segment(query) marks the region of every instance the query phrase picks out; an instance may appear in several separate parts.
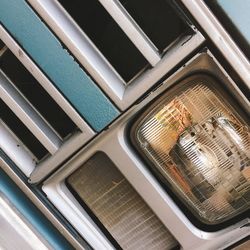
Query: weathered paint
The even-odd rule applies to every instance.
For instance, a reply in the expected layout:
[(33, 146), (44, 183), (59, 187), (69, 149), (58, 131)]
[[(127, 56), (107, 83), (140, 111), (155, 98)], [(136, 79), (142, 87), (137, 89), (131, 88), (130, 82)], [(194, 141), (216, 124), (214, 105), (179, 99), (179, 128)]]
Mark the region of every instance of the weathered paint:
[[(57, 230), (33, 204), (17, 186), (8, 176), (4, 171), (0, 169), (0, 190), (10, 201), (15, 207), (34, 227), (47, 242), (51, 245), (53, 249), (72, 250), (74, 249), (67, 241)], [(0, 157), (6, 158), (5, 157), (4, 153), (0, 150)]]
[(0, 0), (0, 21), (4, 26), (16, 40), (25, 50), (64, 95), (91, 126), (94, 130), (99, 131), (103, 129), (108, 124), (119, 115), (119, 112), (109, 100), (82, 69), (74, 59), (61, 44), (55, 36), (39, 18), (24, 0)]

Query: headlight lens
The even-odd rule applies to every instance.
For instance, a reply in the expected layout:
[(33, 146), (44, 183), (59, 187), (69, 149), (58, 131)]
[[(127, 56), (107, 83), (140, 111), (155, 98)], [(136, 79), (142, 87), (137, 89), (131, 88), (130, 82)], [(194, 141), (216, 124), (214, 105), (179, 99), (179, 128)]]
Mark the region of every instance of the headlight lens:
[(246, 123), (232, 107), (212, 88), (215, 84), (212, 78), (205, 76), (198, 76), (185, 80), (181, 89), (177, 90), (173, 96), (164, 95), (150, 111), (145, 113), (135, 126), (135, 142), (140, 152), (147, 156), (151, 163), (168, 182), (173, 190), (200, 220), (208, 224), (216, 224), (224, 221), (250, 208), (250, 137), (249, 128)]
[(176, 249), (178, 244), (171, 234), (130, 184), (124, 177), (107, 155), (101, 152), (98, 152), (93, 156), (78, 169), (68, 177), (67, 182), (70, 189), (79, 196), (80, 202), (84, 202), (123, 249)]

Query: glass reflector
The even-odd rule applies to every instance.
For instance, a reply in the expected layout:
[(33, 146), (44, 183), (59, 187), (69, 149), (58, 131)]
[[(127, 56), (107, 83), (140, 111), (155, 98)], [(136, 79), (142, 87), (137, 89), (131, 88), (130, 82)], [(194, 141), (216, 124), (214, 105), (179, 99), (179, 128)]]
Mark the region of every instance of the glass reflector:
[(171, 249), (179, 245), (174, 238), (144, 201), (120, 172), (108, 157), (104, 153), (98, 152), (69, 177), (67, 180), (69, 187), (75, 191), (83, 202), (91, 209), (94, 214), (106, 228), (113, 237), (123, 249)]
[(246, 123), (225, 99), (211, 87), (216, 85), (212, 78), (205, 76), (196, 76), (181, 82), (182, 92), (180, 88), (170, 96), (164, 95), (148, 112), (144, 113), (134, 127), (134, 141), (140, 152), (146, 155), (161, 177), (165, 178), (172, 189), (179, 197), (199, 219), (208, 224), (216, 224), (225, 221), (246, 210), (250, 207), (250, 138), (249, 127)]

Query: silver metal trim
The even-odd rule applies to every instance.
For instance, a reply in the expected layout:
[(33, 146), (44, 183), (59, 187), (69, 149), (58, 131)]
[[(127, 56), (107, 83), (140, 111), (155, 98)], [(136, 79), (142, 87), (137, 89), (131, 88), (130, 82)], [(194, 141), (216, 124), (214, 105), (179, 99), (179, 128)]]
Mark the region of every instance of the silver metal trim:
[(0, 94), (1, 98), (9, 107), (15, 114), (23, 123), (34, 135), (43, 145), (51, 154), (55, 153), (61, 145), (61, 140), (56, 134), (48, 125), (43, 119), (40, 115), (28, 102), (22, 95), (4, 75), (0, 72)]
[(32, 225), (17, 209), (6, 196), (5, 194), (0, 192), (0, 225), (1, 223), (0, 232), (0, 243), (2, 249), (20, 249), (33, 250), (35, 245), (37, 250), (48, 250), (52, 248), (46, 240)]
[(30, 189), (10, 167), (6, 161), (0, 156), (0, 166), (10, 177), (18, 186), (29, 198), (33, 203), (49, 220), (72, 245), (75, 249), (88, 249), (90, 248), (84, 246), (86, 243), (82, 240), (79, 238), (77, 239), (71, 234), (68, 231), (64, 226), (56, 217), (39, 199)]
[(101, 230), (99, 229), (86, 212), (79, 204), (64, 184), (60, 183), (52, 184), (52, 183), (43, 187), (43, 191), (47, 194), (47, 197), (66, 218), (74, 227), (79, 233), (81, 235), (85, 238), (89, 245), (95, 249), (103, 249), (101, 250), (108, 249), (113, 250), (115, 249), (105, 236)]
[(154, 45), (138, 25), (135, 21), (129, 14), (119, 1), (115, 0), (98, 0), (117, 23), (137, 48), (148, 61), (152, 66), (154, 66), (161, 60), (161, 56), (159, 54), (157, 49)]
[(28, 56), (25, 52), (17, 43), (0, 24), (0, 38), (18, 59), (26, 68), (38, 81), (41, 85), (56, 102), (58, 104), (77, 126), (79, 129), (86, 133), (93, 133), (92, 129), (91, 129), (83, 119), (71, 105), (56, 88), (50, 81), (43, 73), (39, 68)]
[(115, 83), (114, 86), (110, 86), (111, 91), (115, 93), (116, 98), (118, 102), (122, 98), (123, 90), (125, 83), (121, 77), (115, 71), (94, 45), (86, 35), (69, 15), (57, 1), (53, 0), (27, 0), (31, 5), (45, 21), (79, 61), (93, 77), (97, 83), (102, 83), (101, 86), (108, 86), (108, 82)]
[(26, 176), (29, 176), (35, 167), (36, 163), (35, 159), (31, 156), (30, 152), (26, 150), (25, 146), (18, 140), (12, 134), (7, 128), (1, 120), (0, 121), (0, 147), (10, 158), (23, 172)]
[(142, 75), (138, 78), (134, 80), (134, 82), (125, 89), (124, 88), (124, 93), (122, 101), (120, 105), (123, 110), (124, 110), (130, 106), (141, 96), (156, 83), (174, 67), (194, 51), (198, 47), (205, 41), (203, 36), (198, 32), (189, 38), (185, 37), (181, 39), (170, 49), (166, 53), (163, 57), (161, 61), (157, 65), (157, 66), (147, 71)]
[[(7, 138), (6, 136), (3, 143), (5, 143), (3, 148), (6, 147), (6, 152), (17, 165), (25, 174), (28, 178), (30, 176), (32, 171), (34, 170), (34, 175), (36, 182), (42, 179), (48, 174), (56, 168), (60, 164), (82, 146), (95, 135), (95, 133), (82, 118), (76, 111), (60, 93), (50, 81), (33, 62), (24, 51), (0, 24), (0, 37), (6, 45), (21, 62), (26, 68), (38, 81), (41, 85), (65, 112), (72, 120), (78, 127), (83, 133), (77, 132), (67, 139), (55, 153), (41, 162), (37, 165), (35, 165), (35, 160), (33, 163), (34, 156), (29, 156), (29, 152), (27, 153), (25, 147), (16, 148), (16, 144), (21, 144), (13, 135), (8, 132), (8, 144), (7, 142)], [(23, 148), (25, 153), (21, 152), (21, 148)]]
[(121, 110), (125, 110), (175, 66), (205, 41), (204, 37), (198, 31), (191, 37), (185, 37), (170, 48), (165, 54), (160, 62), (154, 68), (150, 69), (126, 86), (126, 84), (105, 59), (74, 21), (56, 0), (27, 0), (54, 32), (70, 50), (83, 66), (92, 76), (97, 83)]
[(0, 146), (3, 150), (10, 158), (22, 171), (26, 176), (30, 178), (29, 182), (33, 184), (37, 183), (44, 179), (48, 175), (52, 172), (64, 161), (69, 157), (78, 149), (90, 140), (94, 136), (94, 132), (93, 134), (81, 132), (77, 132), (73, 135), (66, 141), (62, 145), (55, 154), (51, 155), (47, 158), (37, 164), (36, 163), (36, 158), (17, 137), (12, 134), (5, 125), (0, 118)]
[[(222, 249), (226, 246), (234, 243), (248, 235), (250, 231), (248, 227), (243, 226), (250, 222), (248, 218), (224, 229), (214, 232), (207, 232), (194, 226), (175, 203), (145, 166), (143, 162), (130, 145), (126, 138), (126, 127), (129, 120), (146, 105), (176, 82), (191, 73), (200, 70), (207, 70), (216, 75), (231, 88), (232, 92), (241, 100), (242, 94), (230, 78), (225, 72), (221, 70), (221, 67), (209, 52), (208, 54), (204, 53), (196, 56), (192, 59), (176, 73), (168, 79), (162, 85), (139, 104), (134, 106), (129, 110), (105, 131), (100, 134), (93, 140), (74, 157), (69, 161), (52, 176), (44, 182), (43, 189), (49, 199), (67, 218), (79, 232), (80, 234), (85, 235), (88, 228), (83, 229), (82, 222), (86, 223), (89, 218), (86, 213), (70, 192), (65, 184), (65, 179), (78, 168), (94, 154), (98, 151), (104, 152), (112, 161), (148, 204), (181, 245), (182, 249)], [(94, 247), (93, 243), (90, 238), (89, 243)], [(244, 104), (249, 108), (249, 102)]]
[(29, 182), (33, 184), (40, 182), (43, 179), (57, 168), (59, 164), (60, 164), (73, 154), (73, 153), (87, 142), (94, 134), (87, 134), (83, 132), (77, 132), (77, 133), (72, 136), (71, 136), (69, 140), (63, 143), (63, 144), (56, 153), (43, 161), (36, 166), (36, 167), (30, 175)]
[(181, 0), (186, 7), (196, 19), (197, 21), (208, 35), (230, 64), (249, 88), (250, 88), (250, 64), (245, 56), (232, 39), (228, 34), (220, 23), (212, 13), (203, 1), (199, 0), (192, 0), (194, 1), (186, 0)]

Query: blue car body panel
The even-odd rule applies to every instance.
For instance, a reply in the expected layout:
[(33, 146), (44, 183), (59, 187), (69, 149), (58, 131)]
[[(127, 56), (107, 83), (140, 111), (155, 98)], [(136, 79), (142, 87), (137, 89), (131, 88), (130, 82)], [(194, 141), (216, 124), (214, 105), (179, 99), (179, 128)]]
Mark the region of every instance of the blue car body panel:
[(108, 125), (113, 120), (119, 115), (119, 111), (116, 108), (102, 92), (68, 52), (54, 35), (39, 18), (24, 0), (0, 0), (0, 20), (4, 26), (16, 40), (26, 51), (35, 62), (50, 79), (94, 130), (98, 132)]

